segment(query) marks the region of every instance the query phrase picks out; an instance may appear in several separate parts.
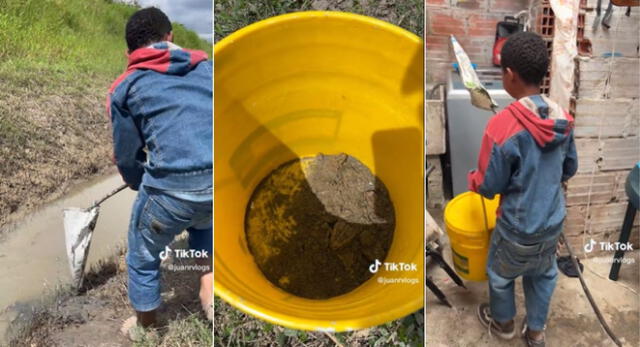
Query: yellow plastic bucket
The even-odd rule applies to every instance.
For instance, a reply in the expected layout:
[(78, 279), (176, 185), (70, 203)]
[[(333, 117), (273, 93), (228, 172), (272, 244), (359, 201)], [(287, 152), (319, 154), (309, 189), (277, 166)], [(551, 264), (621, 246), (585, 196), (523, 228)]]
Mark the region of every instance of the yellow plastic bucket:
[[(368, 17), (339, 12), (301, 12), (271, 18), (245, 27), (219, 42), (214, 48), (215, 69), (214, 158), (215, 205), (214, 210), (214, 261), (215, 293), (240, 310), (273, 323), (296, 329), (342, 331), (369, 327), (402, 317), (423, 307), (423, 172), (424, 167), (423, 110), (423, 44), (420, 38), (394, 25)], [(385, 262), (416, 264), (416, 271), (388, 271), (383, 267), (369, 280), (349, 293), (325, 300), (304, 299), (288, 293), (271, 284), (260, 271), (247, 247), (244, 228), (244, 218), (248, 200), (258, 183), (279, 165), (296, 158), (320, 154), (348, 153), (369, 167), (386, 185), (395, 208), (396, 224), (393, 241)], [(402, 283), (386, 283), (389, 278)]]
[[(499, 205), (499, 195), (492, 200), (484, 198), (475, 192), (465, 192), (457, 196), (447, 204), (444, 214), (445, 226), (450, 242), (454, 267), (457, 273), (463, 278), (474, 281), (487, 281), (486, 266), (487, 258), (490, 242), (490, 233), (495, 228), (496, 220), (496, 211)], [(482, 201), (484, 199), (487, 221), (489, 232), (485, 230)]]

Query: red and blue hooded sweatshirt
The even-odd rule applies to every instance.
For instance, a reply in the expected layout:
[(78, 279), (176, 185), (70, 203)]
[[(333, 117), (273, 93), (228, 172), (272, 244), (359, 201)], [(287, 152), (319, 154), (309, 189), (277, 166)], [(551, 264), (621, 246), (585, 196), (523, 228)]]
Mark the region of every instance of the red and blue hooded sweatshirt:
[(125, 72), (115, 80), (109, 91), (107, 102), (107, 112), (112, 122), (114, 153), (114, 160), (125, 182), (137, 190), (140, 184), (164, 190), (185, 191), (194, 191), (211, 188), (212, 183), (212, 64), (204, 52), (184, 49), (170, 42), (161, 42), (133, 51), (128, 57), (128, 66)]
[(556, 103), (544, 96), (535, 95), (523, 98), (509, 105), (490, 120), (486, 128), (482, 141), (477, 168), (468, 174), (469, 189), (488, 198), (493, 198), (495, 194), (500, 194), (500, 206), (498, 212), (497, 228), (506, 239), (524, 244), (531, 244), (544, 241), (558, 236), (561, 231), (566, 212), (562, 184), (577, 172), (577, 155), (573, 135), (573, 118)]

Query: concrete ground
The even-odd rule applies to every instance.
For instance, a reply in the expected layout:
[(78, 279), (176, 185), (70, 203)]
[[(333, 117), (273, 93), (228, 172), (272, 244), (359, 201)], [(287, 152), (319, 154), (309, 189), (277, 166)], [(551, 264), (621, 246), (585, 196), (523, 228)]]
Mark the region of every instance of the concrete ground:
[[(526, 346), (519, 332), (513, 340), (503, 341), (489, 335), (487, 329), (480, 324), (476, 316), (477, 305), (488, 300), (487, 282), (477, 282), (465, 281), (466, 289), (459, 287), (437, 266), (431, 265), (426, 272), (445, 294), (453, 308), (442, 305), (431, 292), (427, 290), (426, 308), (427, 346)], [(625, 346), (640, 346), (640, 317), (638, 292), (640, 288), (640, 250), (625, 253), (625, 258), (633, 259), (633, 263), (623, 264), (619, 274), (619, 281), (615, 282), (608, 279), (612, 254), (580, 260), (585, 265), (584, 278), (596, 302), (608, 324)], [(577, 278), (570, 278), (561, 273), (552, 299), (546, 332), (547, 346), (615, 346), (600, 324), (587, 299)], [(516, 328), (521, 328), (525, 313), (522, 285), (520, 278), (516, 283)], [(446, 235), (444, 238), (444, 257), (452, 267), (451, 253)], [(431, 211), (438, 222), (442, 221), (442, 211)]]

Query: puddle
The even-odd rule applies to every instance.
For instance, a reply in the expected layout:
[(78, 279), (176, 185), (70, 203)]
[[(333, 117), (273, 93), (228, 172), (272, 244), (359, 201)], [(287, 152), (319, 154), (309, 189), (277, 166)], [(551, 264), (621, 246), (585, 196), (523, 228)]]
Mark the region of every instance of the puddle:
[[(62, 212), (64, 207), (88, 207), (96, 200), (119, 186), (123, 182), (118, 174), (97, 178), (76, 187), (67, 195), (43, 207), (26, 217), (3, 236), (0, 242), (0, 343), (5, 340), (7, 329), (11, 320), (15, 318), (21, 310), (28, 308), (28, 302), (38, 298), (49, 289), (53, 289), (59, 284), (65, 284), (71, 280), (66, 256)], [(118, 245), (122, 245), (126, 239), (130, 212), (136, 193), (127, 188), (103, 203), (92, 240), (87, 269), (98, 261), (112, 255)]]

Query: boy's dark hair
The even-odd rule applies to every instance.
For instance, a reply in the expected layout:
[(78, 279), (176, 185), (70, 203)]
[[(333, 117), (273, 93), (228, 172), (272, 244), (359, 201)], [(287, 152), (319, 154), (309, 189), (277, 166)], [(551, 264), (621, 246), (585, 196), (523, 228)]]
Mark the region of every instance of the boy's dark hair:
[(150, 7), (135, 12), (129, 19), (126, 25), (126, 40), (129, 51), (133, 51), (139, 48), (147, 46), (152, 43), (161, 41), (166, 34), (172, 31), (172, 26), (168, 17), (160, 10), (154, 7)]
[(510, 36), (504, 45), (501, 52), (501, 65), (502, 69), (510, 68), (517, 73), (525, 83), (532, 85), (540, 85), (547, 71), (549, 63), (548, 51), (545, 41), (537, 34), (530, 32), (519, 32)]

